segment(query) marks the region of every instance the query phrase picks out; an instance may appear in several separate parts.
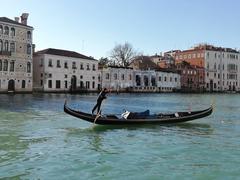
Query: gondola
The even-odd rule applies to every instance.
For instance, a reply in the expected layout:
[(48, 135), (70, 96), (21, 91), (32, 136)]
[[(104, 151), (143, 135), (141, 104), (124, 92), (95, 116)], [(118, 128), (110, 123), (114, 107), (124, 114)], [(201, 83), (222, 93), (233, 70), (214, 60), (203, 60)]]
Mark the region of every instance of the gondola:
[(213, 108), (212, 104), (209, 108), (202, 110), (198, 111), (184, 112), (178, 112), (170, 114), (161, 114), (163, 113), (149, 115), (149, 111), (148, 111), (137, 113), (131, 113), (131, 118), (129, 115), (127, 118), (121, 117), (123, 116), (119, 117), (118, 116), (113, 114), (103, 115), (94, 115), (72, 109), (68, 106), (67, 105), (67, 101), (65, 101), (64, 106), (64, 112), (68, 114), (86, 121), (97, 124), (104, 125), (120, 125), (141, 124), (169, 124), (185, 122), (202, 118), (208, 116), (212, 113), (213, 109)]

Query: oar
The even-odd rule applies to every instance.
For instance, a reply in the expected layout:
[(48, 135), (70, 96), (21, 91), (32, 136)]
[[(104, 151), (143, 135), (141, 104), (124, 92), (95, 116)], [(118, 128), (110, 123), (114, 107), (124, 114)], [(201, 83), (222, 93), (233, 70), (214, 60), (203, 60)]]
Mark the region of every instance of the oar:
[(94, 120), (94, 125), (96, 121), (101, 115), (101, 109), (97, 114), (95, 119)]

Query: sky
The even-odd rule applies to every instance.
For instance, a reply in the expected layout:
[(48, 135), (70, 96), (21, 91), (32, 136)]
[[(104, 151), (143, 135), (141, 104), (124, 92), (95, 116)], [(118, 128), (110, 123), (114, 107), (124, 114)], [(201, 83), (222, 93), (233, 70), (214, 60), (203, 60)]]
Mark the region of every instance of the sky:
[(136, 51), (145, 55), (150, 55), (175, 49), (183, 50), (188, 49), (200, 43), (207, 43), (217, 46), (240, 49), (240, 0), (6, 0), (0, 0), (0, 17), (7, 17), (11, 19), (21, 16), (22, 13), (29, 13), (28, 25), (34, 27), (33, 36), (33, 42), (36, 46), (36, 51), (48, 48), (54, 48), (75, 51), (85, 55), (94, 57), (96, 59), (109, 56), (112, 49), (118, 44), (130, 43)]

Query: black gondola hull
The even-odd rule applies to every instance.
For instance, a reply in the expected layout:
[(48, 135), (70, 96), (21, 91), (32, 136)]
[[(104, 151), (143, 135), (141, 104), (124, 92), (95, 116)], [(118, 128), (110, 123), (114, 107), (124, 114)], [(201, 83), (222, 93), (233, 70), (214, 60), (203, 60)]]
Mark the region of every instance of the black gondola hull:
[(97, 124), (104, 125), (120, 125), (141, 124), (171, 124), (185, 122), (203, 118), (210, 115), (213, 111), (213, 107), (211, 106), (208, 108), (204, 110), (198, 111), (194, 111), (190, 113), (188, 112), (179, 112), (177, 113), (181, 116), (177, 117), (176, 118), (175, 114), (166, 114), (157, 116), (154, 118), (147, 118), (149, 117), (142, 119), (129, 119), (119, 118), (113, 115), (100, 116), (98, 117), (95, 115), (79, 111), (74, 110), (68, 107), (66, 102), (65, 101), (64, 107), (64, 111), (68, 114), (86, 121)]

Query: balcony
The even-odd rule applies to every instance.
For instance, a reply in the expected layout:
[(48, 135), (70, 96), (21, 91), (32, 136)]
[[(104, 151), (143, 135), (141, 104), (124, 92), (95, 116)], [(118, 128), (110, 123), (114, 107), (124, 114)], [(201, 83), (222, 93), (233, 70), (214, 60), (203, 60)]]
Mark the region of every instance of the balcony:
[(11, 51), (0, 51), (0, 55), (11, 56)]

